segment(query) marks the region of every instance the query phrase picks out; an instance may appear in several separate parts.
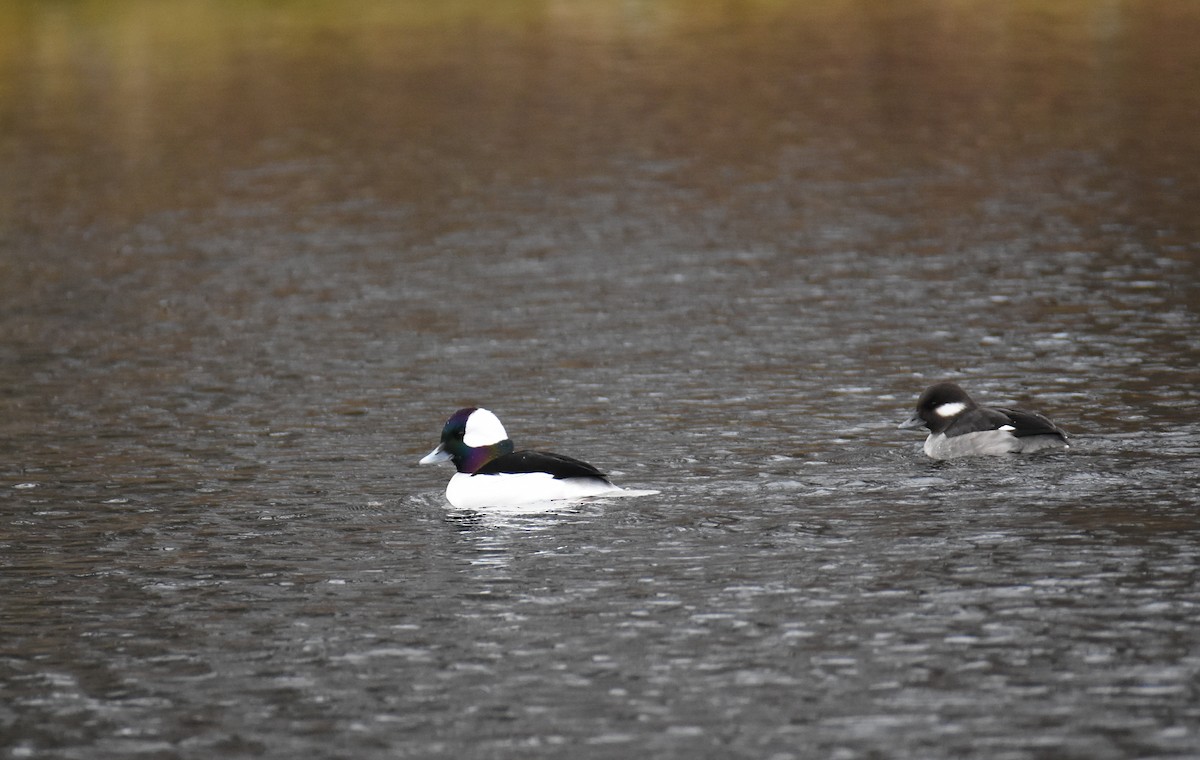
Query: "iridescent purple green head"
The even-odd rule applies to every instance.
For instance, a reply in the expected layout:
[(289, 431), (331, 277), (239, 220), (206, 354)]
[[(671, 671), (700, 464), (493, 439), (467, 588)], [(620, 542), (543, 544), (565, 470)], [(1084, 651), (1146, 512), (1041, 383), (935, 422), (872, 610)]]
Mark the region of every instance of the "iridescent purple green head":
[(490, 410), (474, 407), (458, 409), (443, 426), (440, 445), (418, 462), (424, 464), (451, 461), (455, 464), (458, 472), (473, 473), (488, 462), (500, 456), (513, 452), (514, 445), (497, 417)]

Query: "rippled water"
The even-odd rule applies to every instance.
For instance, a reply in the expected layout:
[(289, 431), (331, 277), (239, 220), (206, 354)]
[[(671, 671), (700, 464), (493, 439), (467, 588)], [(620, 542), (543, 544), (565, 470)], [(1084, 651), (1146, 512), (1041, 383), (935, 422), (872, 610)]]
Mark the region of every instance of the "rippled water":
[[(1200, 756), (1200, 333), (1198, 329), (1200, 13), (1192, 2), (1010, 4), (504, 3), (446, 5), (297, 3), (19, 3), (0, 11), (0, 555), (0, 749), (6, 758), (269, 757), (1155, 758)], [(519, 444), (580, 456), (654, 497), (571, 506), (546, 514), (479, 514), (449, 509), (441, 495), (451, 470), (416, 466), (452, 410), (487, 404)], [(935, 463), (920, 454), (921, 436), (895, 429), (926, 384), (954, 377), (982, 400), (1037, 408), (1073, 433), (1072, 450), (1038, 457)]]

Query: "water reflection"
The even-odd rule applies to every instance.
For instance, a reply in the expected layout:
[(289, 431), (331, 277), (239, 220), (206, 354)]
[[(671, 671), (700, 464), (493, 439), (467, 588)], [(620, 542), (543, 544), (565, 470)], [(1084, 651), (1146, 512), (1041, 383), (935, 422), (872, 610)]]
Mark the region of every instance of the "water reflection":
[[(188, 2), (169, 11), (155, 3), (94, 3), (87, 14), (34, 3), (10, 5), (0, 22), (8, 31), (2, 57), (8, 118), (26, 125), (5, 148), (14, 171), (4, 208), (10, 222), (57, 208), (85, 217), (41, 221), (126, 226), (150, 211), (260, 201), (298, 211), (336, 202), (347, 213), (375, 214), (371, 200), (501, 210), (498, 198), (528, 182), (603, 177), (620, 165), (667, 177), (736, 208), (773, 202), (775, 223), (794, 230), (831, 215), (847, 219), (820, 189), (885, 165), (893, 170), (866, 187), (865, 207), (900, 182), (913, 199), (915, 231), (943, 215), (921, 211), (997, 203), (987, 173), (1023, 158), (1040, 177), (1012, 198), (1048, 191), (1069, 202), (1112, 199), (1110, 224), (1144, 225), (1183, 245), (1195, 235), (1179, 211), (1195, 194), (1196, 140), (1175, 125), (1196, 109), (1197, 65), (1189, 44), (1175, 44), (1193, 16), (1185, 2), (1057, 4), (1054, 9), (919, 5), (902, 11), (871, 3), (821, 2), (794, 8), (771, 5), (556, 3), (363, 4), (351, 15), (326, 3), (268, 6)], [(1076, 163), (1116, 163), (1116, 171), (1078, 172)], [(789, 180), (802, 180), (809, 193), (777, 192)], [(86, 154), (86, 165), (55, 161), (66, 154)], [(1033, 215), (1029, 223), (1053, 226), (1056, 219)]]
[(580, 513), (569, 506), (547, 506), (536, 511), (492, 512), (478, 512), (471, 510), (448, 509), (445, 520), (461, 533), (464, 543), (460, 550), (467, 557), (470, 564), (499, 569), (511, 564), (514, 538), (527, 533), (548, 530)]

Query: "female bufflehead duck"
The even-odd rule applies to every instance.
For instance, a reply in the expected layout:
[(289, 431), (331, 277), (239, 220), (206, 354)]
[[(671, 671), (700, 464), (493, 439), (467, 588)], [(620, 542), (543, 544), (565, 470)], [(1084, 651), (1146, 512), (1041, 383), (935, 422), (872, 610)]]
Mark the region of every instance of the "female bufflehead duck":
[(1041, 414), (1006, 408), (992, 408), (979, 405), (958, 385), (949, 381), (930, 386), (919, 398), (914, 416), (900, 425), (900, 429), (928, 428), (930, 433), (924, 444), (924, 451), (929, 457), (940, 460), (975, 455), (996, 455), (1010, 453), (1030, 453), (1046, 449), (1069, 447), (1066, 433)]
[(458, 410), (449, 418), (442, 431), (440, 445), (418, 462), (422, 464), (452, 461), (457, 469), (446, 488), (446, 499), (456, 508), (469, 509), (512, 506), (601, 495), (614, 495), (624, 490), (612, 484), (606, 475), (590, 464), (562, 455), (533, 451), (514, 452), (514, 445), (497, 417), (487, 409), (470, 407)]

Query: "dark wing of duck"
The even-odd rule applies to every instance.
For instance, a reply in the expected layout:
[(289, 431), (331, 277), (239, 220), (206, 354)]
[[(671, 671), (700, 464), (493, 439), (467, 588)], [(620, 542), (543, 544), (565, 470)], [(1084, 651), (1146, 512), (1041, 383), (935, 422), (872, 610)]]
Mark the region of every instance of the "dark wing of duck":
[(977, 406), (962, 413), (943, 431), (948, 438), (966, 434), (995, 430), (1005, 425), (1016, 425), (1006, 410), (1002, 410)]
[(1055, 436), (1066, 442), (1067, 438), (1065, 432), (1058, 427), (1043, 415), (1037, 413), (1013, 409), (1004, 408), (995, 410), (1007, 416), (1011, 420), (1010, 424), (1016, 429), (1012, 433), (1016, 438), (1045, 435)]
[(607, 476), (592, 465), (570, 457), (551, 453), (534, 451), (522, 451), (504, 455), (493, 459), (477, 470), (475, 474), (490, 475), (547, 472), (557, 479), (576, 478), (596, 478), (608, 482)]

